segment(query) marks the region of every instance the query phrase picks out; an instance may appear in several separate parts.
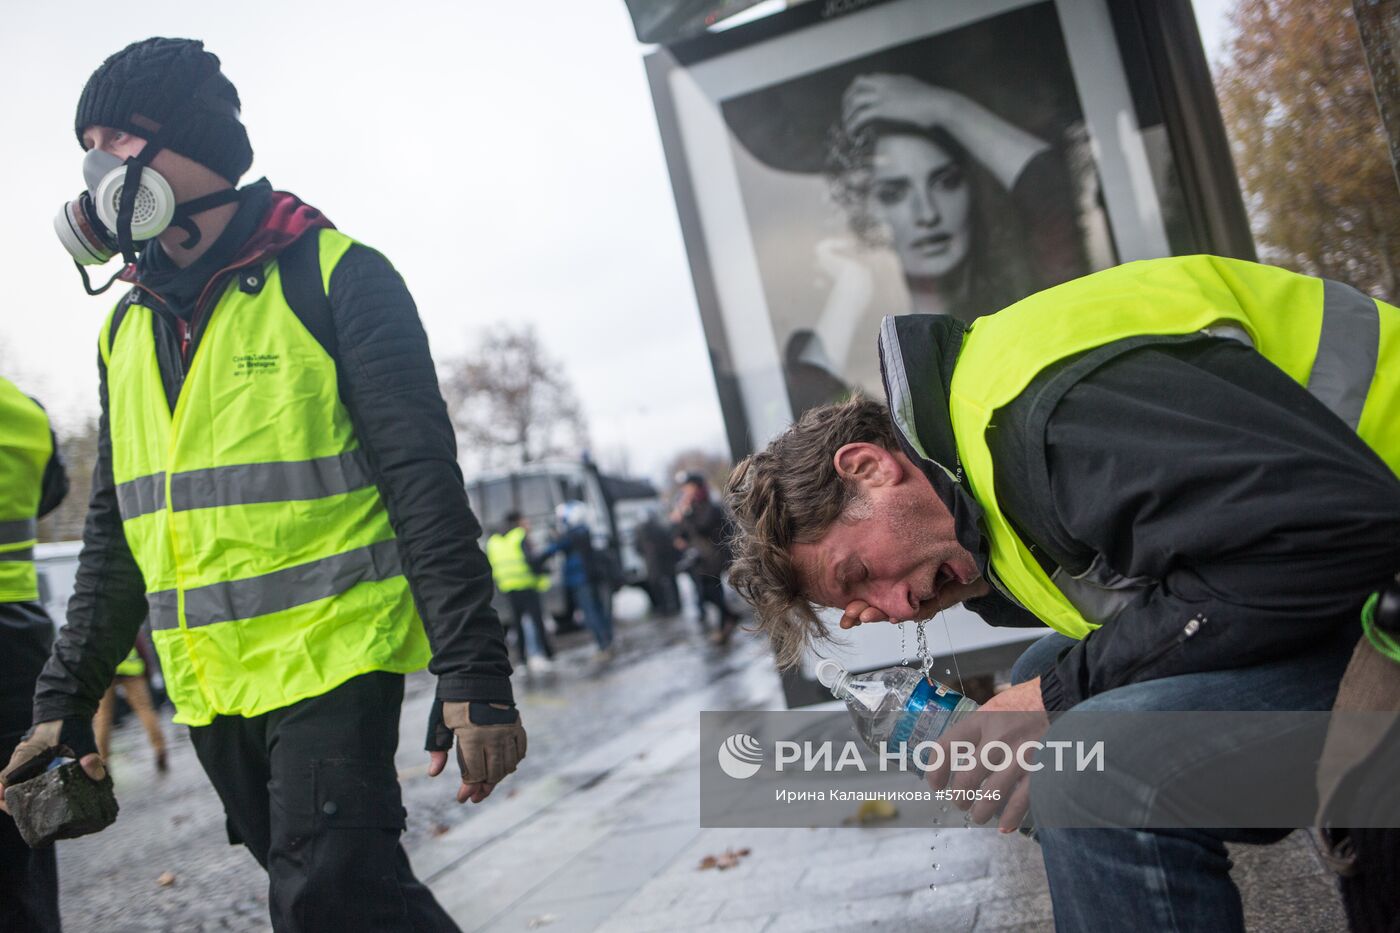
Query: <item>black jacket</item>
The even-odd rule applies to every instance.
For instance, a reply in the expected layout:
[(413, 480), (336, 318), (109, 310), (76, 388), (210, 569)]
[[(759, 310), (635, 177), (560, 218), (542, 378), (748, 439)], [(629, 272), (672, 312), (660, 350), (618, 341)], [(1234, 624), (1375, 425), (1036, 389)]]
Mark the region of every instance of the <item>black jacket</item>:
[(677, 532), (696, 550), (697, 558), (692, 568), (692, 572), (699, 575), (718, 578), (728, 569), (733, 560), (729, 540), (729, 519), (725, 507), (706, 495), (691, 504), (681, 516)]
[[(54, 625), (40, 602), (0, 602), (0, 743), (8, 736), (24, 732), (29, 727), (34, 684), (47, 658), (53, 638)], [(69, 490), (67, 474), (54, 437), (52, 455), (44, 471), (37, 517), (44, 517), (59, 506)]]
[[(1235, 668), (1300, 653), (1336, 638), (1356, 638), (1359, 609), (1366, 596), (1400, 569), (1400, 480), (1338, 417), (1254, 350), (1233, 341), (1194, 335), (1183, 338), (1133, 338), (1091, 351), (1042, 372), (1018, 398), (997, 413), (988, 436), (1001, 508), (1047, 571), (1102, 577), (1105, 571), (1132, 583), (1130, 600), (1107, 623), (1070, 649), (1040, 682), (1046, 709), (1068, 709), (1087, 697), (1129, 683), (1192, 672)], [(889, 320), (880, 340), (893, 413), (906, 443), (958, 520), (959, 535), (985, 568), (986, 548), (979, 529), (980, 508), (938, 463), (960, 472), (947, 415), (947, 391), (963, 330), (956, 322), (923, 315)], [(994, 624), (1038, 624), (1035, 618), (997, 594), (967, 604)]]
[[(360, 444), (369, 458), (399, 543), (402, 564), (433, 649), (429, 670), (438, 677), (437, 695), (443, 699), (513, 703), (508, 660), (500, 624), (490, 602), (493, 590), (489, 564), (477, 544), (481, 528), (470, 510), (456, 456), (455, 437), (439, 388), (425, 332), (404, 281), (382, 255), (359, 244), (346, 253), (330, 278), (329, 298), (335, 331), (339, 388)], [(113, 482), (106, 373), (99, 357), (100, 397), (99, 447), (80, 563), (67, 620), (38, 684), (34, 705), (34, 722), (92, 714), (117, 664), (128, 653), (146, 613), (143, 578), (124, 537)], [(183, 355), (175, 315), (161, 315), (153, 335), (171, 406), (177, 397), (188, 359), (197, 351), (205, 307), (194, 307), (190, 348)], [(267, 215), (254, 233), (266, 243), (269, 225), (289, 226), (291, 215), (319, 217), (319, 213), (277, 192), (269, 208), (263, 183), (250, 187), (238, 214), (254, 209)], [(268, 263), (275, 253), (263, 252), (250, 261), (232, 259), (216, 280)], [(323, 220), (293, 232), (298, 236), (327, 224)], [(292, 240), (284, 236), (271, 240), (284, 250)], [(205, 295), (220, 294), (217, 282)]]

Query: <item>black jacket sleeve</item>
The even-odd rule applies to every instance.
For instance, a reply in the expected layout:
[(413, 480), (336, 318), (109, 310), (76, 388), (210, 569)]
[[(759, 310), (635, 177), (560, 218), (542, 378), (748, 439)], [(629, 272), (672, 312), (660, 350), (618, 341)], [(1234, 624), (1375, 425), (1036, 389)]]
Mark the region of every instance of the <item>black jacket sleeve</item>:
[(76, 716), (92, 717), (116, 667), (131, 649), (147, 611), (143, 576), (130, 550), (122, 526), (113, 477), (108, 410), (107, 373), (99, 357), (99, 392), (101, 407), (98, 450), (74, 591), (68, 603), (67, 623), (60, 631), (36, 687), (33, 716), (34, 723)]
[(1073, 573), (1098, 556), (1119, 574), (1156, 581), (1116, 617), (1070, 649), (1040, 684), (1047, 709), (1066, 709), (1088, 697), (1127, 683), (1186, 673), (1241, 667), (1302, 652), (1353, 630), (1364, 598), (1400, 567), (1400, 481), (1349, 427), (1255, 351), (1230, 341), (1202, 339), (1183, 344), (1134, 349), (1103, 364), (1059, 397), (1040, 438), (1020, 438), (1034, 465), (1018, 497), (1050, 503), (1050, 509), (1008, 505), (1008, 515)]
[(489, 563), (477, 544), (482, 530), (470, 508), (456, 457), (455, 437), (439, 387), (429, 345), (414, 303), (401, 277), (382, 255), (357, 244), (342, 259), (331, 276), (329, 297), (335, 326), (341, 391), (359, 440), (373, 466), (399, 545), (402, 563), (432, 647), (431, 671), (438, 677), (437, 697), (447, 700), (513, 703), (508, 659), (501, 624), (491, 604), (493, 585)]

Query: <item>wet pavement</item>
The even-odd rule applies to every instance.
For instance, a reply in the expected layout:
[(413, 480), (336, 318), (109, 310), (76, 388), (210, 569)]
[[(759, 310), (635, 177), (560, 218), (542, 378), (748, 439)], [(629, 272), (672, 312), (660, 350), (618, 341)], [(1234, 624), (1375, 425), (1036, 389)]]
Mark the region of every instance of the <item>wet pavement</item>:
[[(160, 777), (136, 717), (127, 716), (113, 733), (112, 771), (121, 810), (116, 824), (98, 835), (59, 843), (61, 906), (66, 930), (126, 933), (266, 930), (266, 876), (245, 849), (227, 845), (222, 807), (196, 759), (185, 728), (169, 724), (170, 707), (163, 708), (171, 771)], [(530, 752), (521, 769), (480, 806), (455, 803), (455, 763), (438, 779), (427, 778), (427, 752), (421, 751), (434, 680), (424, 672), (408, 677), (397, 760), (408, 817), (404, 843), (412, 859), (420, 845), (480, 816), (598, 744), (626, 731), (634, 722), (761, 658), (752, 642), (723, 652), (702, 642), (693, 620), (639, 618), (640, 609), (625, 590), (619, 598), (619, 612), (634, 618), (619, 618), (618, 654), (609, 665), (596, 664), (588, 635), (580, 632), (559, 638), (557, 673), (532, 679), (518, 672), (513, 683), (530, 737)], [(174, 883), (158, 883), (169, 872)]]
[[(465, 930), (644, 931), (938, 930), (1013, 933), (1050, 929), (1049, 903), (1038, 847), (1025, 839), (988, 832), (874, 829), (798, 830), (701, 830), (698, 825), (698, 781), (695, 760), (701, 709), (780, 708), (780, 685), (762, 645), (745, 636), (725, 651), (704, 644), (692, 620), (649, 620), (633, 602), (632, 618), (620, 620), (618, 657), (598, 665), (582, 633), (561, 639), (557, 673), (534, 679), (516, 674), (516, 695), (530, 732), (530, 753), (521, 769), (479, 807), (454, 803), (455, 778), (427, 779), (422, 740), (433, 680), (424, 673), (408, 678), (397, 761), (409, 820), (404, 842), (416, 870)], [(184, 730), (172, 728), (171, 773), (158, 778), (138, 724), (127, 720), (114, 735), (113, 771), (122, 808), (117, 824), (97, 836), (59, 843), (64, 923), (69, 931), (260, 931), (266, 929), (266, 877), (246, 851), (226, 844), (221, 806), (200, 769)], [(1308, 836), (1297, 832), (1282, 845), (1233, 851), (1251, 930), (1289, 933), (1344, 928), (1337, 899)], [(704, 856), (750, 850), (728, 871), (700, 868)]]

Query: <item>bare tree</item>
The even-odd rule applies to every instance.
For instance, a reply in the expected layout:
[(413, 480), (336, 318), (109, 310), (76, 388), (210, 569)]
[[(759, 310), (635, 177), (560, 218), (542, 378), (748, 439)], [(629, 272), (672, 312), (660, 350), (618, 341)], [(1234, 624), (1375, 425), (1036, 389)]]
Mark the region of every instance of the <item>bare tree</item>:
[(1400, 201), (1370, 77), (1350, 0), (1238, 0), (1230, 16), (1236, 33), (1216, 78), (1222, 110), (1263, 259), (1299, 271), (1345, 281), (1382, 298), (1400, 298)]
[(487, 333), (473, 352), (447, 363), (441, 385), (458, 437), (463, 459), (477, 469), (504, 469), (555, 456), (577, 457), (587, 445), (586, 421), (562, 363), (549, 355), (532, 326), (514, 329), (504, 325)]
[(673, 494), (677, 485), (676, 476), (692, 472), (704, 475), (713, 490), (723, 493), (733, 464), (728, 456), (717, 451), (698, 448), (690, 448), (678, 452), (668, 461), (665, 478), (668, 489), (668, 496)]
[(39, 540), (47, 542), (81, 540), (88, 505), (98, 446), (98, 427), (96, 418), (90, 418), (73, 430), (69, 431), (62, 430), (62, 425), (56, 426), (59, 451), (64, 463), (69, 482), (69, 492), (60, 506), (42, 520), (39, 525)]

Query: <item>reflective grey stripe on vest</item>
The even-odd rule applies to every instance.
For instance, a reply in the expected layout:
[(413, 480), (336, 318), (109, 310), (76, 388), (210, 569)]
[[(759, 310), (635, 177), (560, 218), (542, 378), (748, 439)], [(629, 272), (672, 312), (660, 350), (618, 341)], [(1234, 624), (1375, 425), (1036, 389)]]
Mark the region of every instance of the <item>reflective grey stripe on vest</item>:
[[(172, 511), (274, 502), (311, 500), (355, 491), (372, 484), (372, 476), (366, 454), (359, 448), (342, 454), (303, 461), (252, 463), (180, 472), (170, 478)], [(165, 473), (156, 473), (117, 485), (117, 496), (123, 520), (129, 520), (165, 508)]]
[(37, 522), (33, 518), (0, 522), (0, 546), (34, 540), (37, 536)]
[[(259, 617), (338, 595), (363, 582), (379, 582), (402, 574), (402, 569), (396, 540), (392, 539), (260, 576), (185, 590), (185, 615), (187, 628)], [(153, 630), (178, 627), (178, 613), (175, 607), (175, 590), (147, 594)]]
[(0, 551), (0, 562), (9, 562), (32, 561), (34, 552), (33, 547), (26, 547), (8, 551)]
[(1125, 577), (1112, 569), (1103, 554), (1097, 554), (1088, 568), (1076, 575), (1071, 575), (1062, 567), (1057, 568), (1050, 577), (1051, 581), (1087, 621), (1100, 625), (1110, 622), (1129, 606), (1143, 598), (1158, 583), (1149, 577)]
[(174, 589), (147, 593), (149, 620), (153, 631), (179, 628), (178, 612), (178, 592)]
[(174, 511), (262, 503), (316, 499), (350, 492), (371, 485), (372, 477), (367, 458), (361, 448), (340, 454), (304, 461), (241, 464), (176, 473), (171, 478), (171, 506)]
[(1307, 384), (1308, 390), (1353, 429), (1357, 428), (1376, 368), (1378, 357), (1380, 327), (1378, 307), (1373, 299), (1346, 284), (1324, 279), (1323, 317), (1317, 353)]
[(117, 485), (116, 492), (120, 512), (123, 519), (127, 521), (165, 508), (165, 474), (161, 472), (135, 478)]

